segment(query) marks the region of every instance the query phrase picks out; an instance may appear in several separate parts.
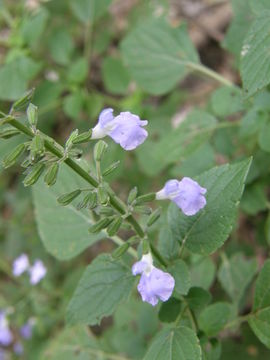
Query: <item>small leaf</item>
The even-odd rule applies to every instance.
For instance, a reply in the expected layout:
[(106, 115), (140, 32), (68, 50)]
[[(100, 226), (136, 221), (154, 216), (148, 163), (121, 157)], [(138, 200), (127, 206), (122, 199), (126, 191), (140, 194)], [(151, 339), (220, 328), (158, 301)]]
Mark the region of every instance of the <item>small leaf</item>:
[(185, 298), (187, 301), (189, 306), (192, 310), (196, 310), (200, 309), (204, 307), (210, 303), (212, 298), (211, 294), (206, 290), (200, 287), (191, 287), (189, 291)]
[(168, 272), (174, 277), (175, 283), (175, 287), (174, 289), (178, 294), (182, 295), (186, 295), (191, 285), (191, 283), (189, 271), (187, 266), (183, 260), (179, 259), (175, 261), (174, 262), (174, 263), (168, 267)]
[(231, 313), (231, 305), (228, 303), (222, 302), (218, 302), (209, 306), (202, 311), (199, 317), (199, 328), (205, 332), (207, 336), (214, 336), (218, 334), (224, 327), (228, 321), (230, 317)]
[(181, 310), (182, 305), (181, 301), (173, 297), (172, 296), (169, 300), (161, 304), (161, 307), (158, 314), (160, 321), (169, 323), (175, 321)]
[(229, 260), (226, 255), (222, 256), (222, 263), (219, 269), (218, 274), (218, 278), (223, 288), (228, 294), (231, 297), (232, 301), (238, 305), (241, 299), (244, 294), (245, 290), (255, 275), (257, 270), (257, 264), (256, 259), (252, 259), (248, 260), (240, 253), (233, 255)]
[(90, 325), (99, 324), (101, 320), (104, 316), (108, 316), (112, 314), (120, 303), (127, 300), (134, 284), (135, 278), (131, 273), (130, 269), (123, 265), (121, 261), (114, 260), (108, 255), (103, 255), (99, 256), (87, 267), (69, 304), (67, 311), (67, 319), (69, 324), (82, 323)]

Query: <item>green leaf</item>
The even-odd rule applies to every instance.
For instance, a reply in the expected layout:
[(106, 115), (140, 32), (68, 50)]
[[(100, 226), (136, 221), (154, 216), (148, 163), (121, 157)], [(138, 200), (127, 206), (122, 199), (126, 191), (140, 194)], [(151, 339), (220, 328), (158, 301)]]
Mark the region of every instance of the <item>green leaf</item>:
[(186, 26), (182, 26), (178, 28), (172, 28), (167, 22), (162, 19), (153, 19), (151, 18), (138, 25), (123, 41), (121, 46), (123, 57), (129, 68), (131, 74), (140, 86), (149, 93), (156, 95), (164, 94), (174, 88), (177, 83), (187, 75), (188, 71), (188, 65), (191, 63), (198, 63), (199, 59), (195, 49), (189, 38), (186, 30)]
[(99, 324), (101, 320), (104, 316), (108, 316), (112, 314), (120, 303), (127, 300), (134, 284), (135, 278), (132, 274), (129, 268), (124, 265), (120, 260), (113, 260), (110, 255), (101, 254), (86, 269), (72, 298), (67, 310), (67, 320), (69, 324), (82, 323), (92, 325)]
[[(80, 326), (75, 326), (77, 327), (67, 328), (59, 332), (48, 344), (43, 351), (41, 355), (40, 360), (72, 360), (76, 359), (81, 360), (96, 360), (101, 353), (100, 346), (97, 341), (94, 337), (89, 330), (84, 327)], [(104, 355), (103, 360), (108, 360), (111, 358)]]
[(97, 241), (102, 238), (102, 234), (97, 235), (89, 234), (88, 229), (92, 224), (88, 212), (85, 210), (78, 211), (73, 203), (65, 207), (62, 206), (57, 203), (57, 197), (65, 193), (67, 193), (79, 188), (89, 186), (89, 185), (65, 165), (61, 165), (56, 184), (49, 188), (44, 185), (43, 181), (39, 181), (33, 188), (33, 193), (36, 219), (39, 233), (42, 241), (47, 251), (60, 260), (67, 260), (72, 258)]
[(30, 58), (23, 56), (12, 61), (2, 66), (0, 70), (0, 100), (6, 100), (11, 101), (16, 100), (22, 96), (23, 96), (27, 89), (29, 80), (30, 80), (39, 72), (40, 68), (40, 64), (36, 62)]
[(223, 117), (231, 115), (237, 112), (243, 111), (244, 107), (241, 90), (238, 88), (231, 87), (225, 86), (227, 87), (222, 87), (218, 89), (212, 94), (210, 103), (214, 113), (214, 115), (221, 117)]
[(88, 71), (88, 66), (87, 62), (85, 58), (80, 58), (73, 62), (68, 70), (67, 78), (70, 82), (78, 84), (83, 83), (86, 79)]
[(263, 11), (266, 10), (270, 10), (270, 5), (269, 0), (259, 0), (253, 1), (255, 0), (249, 0), (249, 5), (254, 13), (259, 14)]
[(191, 276), (191, 285), (193, 286), (197, 286), (201, 287), (205, 289), (209, 289), (213, 282), (215, 278), (216, 268), (215, 264), (211, 258), (209, 257), (203, 257), (195, 255), (195, 257), (193, 254), (192, 260), (193, 260), (190, 268)]
[(240, 60), (240, 55), (244, 39), (249, 29), (252, 20), (254, 16), (253, 15), (247, 0), (231, 0), (234, 16), (231, 22), (223, 42), (223, 46), (236, 56), (237, 62), (241, 61)]
[(244, 41), (242, 51), (241, 65), (240, 70), (244, 88), (247, 96), (254, 95), (258, 91), (262, 89), (270, 83), (270, 11), (265, 10), (255, 19)]
[(232, 301), (238, 305), (247, 287), (255, 275), (257, 270), (257, 263), (256, 259), (246, 259), (242, 253), (238, 253), (233, 255), (229, 260), (224, 253), (222, 257), (222, 262), (218, 272), (218, 278), (223, 288), (227, 293), (231, 297)]
[(83, 108), (84, 100), (82, 95), (81, 92), (77, 91), (65, 97), (63, 103), (63, 109), (66, 115), (75, 120), (78, 121), (78, 119)]
[(50, 53), (53, 59), (56, 63), (61, 65), (65, 65), (69, 64), (74, 48), (73, 40), (72, 39), (70, 34), (69, 33), (68, 29), (61, 28), (54, 30), (54, 31), (49, 41), (49, 47)]
[(206, 290), (200, 287), (191, 287), (187, 295), (185, 298), (187, 301), (189, 306), (192, 310), (196, 310), (200, 309), (204, 307), (210, 303), (212, 298), (211, 294)]
[(150, 139), (138, 148), (137, 153), (139, 163), (145, 173), (150, 176), (156, 176), (168, 165), (181, 161), (187, 158), (211, 137), (211, 136), (216, 124), (216, 119), (210, 115), (202, 111), (192, 111), (177, 128), (173, 129), (173, 128), (168, 129), (164, 136), (155, 141)]
[(182, 242), (185, 238), (185, 246), (192, 252), (207, 255), (212, 253), (224, 244), (230, 233), (235, 222), (238, 204), (243, 192), (244, 185), (251, 162), (252, 160), (248, 159), (232, 165), (228, 164), (216, 167), (195, 178), (199, 184), (207, 189), (206, 199), (207, 203), (204, 209), (194, 216), (185, 216), (176, 205), (172, 203), (169, 207), (168, 212), (168, 220), (173, 233), (176, 237), (177, 241)]
[(38, 12), (35, 13), (30, 16), (26, 17), (23, 21), (21, 30), (21, 34), (23, 38), (27, 45), (34, 46), (41, 36), (44, 31), (49, 17), (49, 13), (48, 12), (44, 7), (40, 7)]
[(260, 273), (256, 282), (254, 301), (252, 310), (252, 314), (249, 318), (248, 322), (251, 328), (260, 341), (270, 348), (270, 284), (269, 280), (270, 276), (270, 260), (267, 260), (264, 265)]
[(270, 140), (269, 142), (270, 136), (270, 123), (268, 120), (262, 127), (260, 131), (258, 140), (260, 148), (265, 151), (268, 152), (270, 152)]
[(78, 19), (79, 20), (85, 23), (95, 21), (105, 13), (110, 4), (112, 0), (80, 0), (72, 1), (74, 0), (69, 0), (70, 6), (74, 14)]
[(161, 331), (156, 335), (151, 344), (143, 360), (185, 360), (189, 359), (196, 360), (201, 360), (202, 358), (201, 350), (198, 339), (194, 331), (189, 328), (182, 326), (175, 329), (166, 328)]
[(130, 80), (129, 75), (126, 68), (123, 64), (121, 60), (116, 58), (111, 57), (107, 57), (103, 62), (102, 67), (102, 75), (105, 87), (107, 91), (113, 94), (126, 94)]
[(175, 321), (181, 310), (181, 305), (182, 305), (181, 301), (173, 297), (172, 296), (169, 300), (161, 304), (161, 307), (158, 315), (160, 320), (160, 321), (169, 323)]
[(179, 294), (182, 295), (186, 295), (191, 285), (191, 283), (189, 271), (187, 266), (183, 260), (179, 259), (178, 259), (171, 265), (167, 269), (170, 274), (174, 277), (175, 281), (175, 286), (174, 290)]
[(228, 321), (230, 317), (231, 313), (231, 306), (229, 303), (223, 302), (218, 302), (211, 305), (210, 305), (202, 311), (200, 315), (198, 320), (200, 329), (204, 331), (207, 336), (214, 336), (218, 334), (220, 330), (222, 330)]
[(243, 211), (250, 215), (255, 215), (259, 212), (264, 210), (267, 209), (267, 202), (268, 202), (265, 190), (265, 185), (263, 184), (257, 183), (253, 183), (253, 184), (246, 187), (243, 196), (241, 200), (240, 206)]

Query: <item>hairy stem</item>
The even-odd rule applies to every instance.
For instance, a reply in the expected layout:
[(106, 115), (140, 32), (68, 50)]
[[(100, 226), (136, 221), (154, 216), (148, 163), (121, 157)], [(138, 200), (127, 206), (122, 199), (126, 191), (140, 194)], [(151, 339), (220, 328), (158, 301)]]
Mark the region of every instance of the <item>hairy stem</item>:
[[(72, 159), (68, 158), (63, 161), (68, 165), (68, 166), (91, 185), (96, 188), (99, 186), (99, 182)], [(63, 157), (64, 151), (63, 147), (56, 142), (54, 140), (43, 134), (44, 136), (44, 144), (45, 148), (53, 154), (60, 159)], [(9, 116), (5, 121), (19, 130), (26, 135), (32, 138), (35, 137), (31, 130), (13, 117)], [(109, 194), (110, 198), (110, 203), (120, 214), (125, 215), (126, 211), (120, 199), (119, 200), (114, 193), (112, 189)], [(140, 238), (144, 238), (144, 232), (140, 225), (134, 217), (131, 215), (126, 218), (126, 219), (131, 225)]]

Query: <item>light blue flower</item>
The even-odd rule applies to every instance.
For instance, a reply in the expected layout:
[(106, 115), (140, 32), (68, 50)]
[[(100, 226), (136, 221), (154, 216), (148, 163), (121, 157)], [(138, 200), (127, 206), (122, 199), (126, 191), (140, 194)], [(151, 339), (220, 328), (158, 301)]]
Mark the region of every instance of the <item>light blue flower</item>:
[(40, 260), (35, 260), (34, 264), (33, 265), (29, 270), (30, 279), (30, 283), (33, 285), (35, 285), (41, 281), (45, 276), (47, 272), (47, 270), (42, 261)]
[(29, 340), (32, 336), (34, 321), (33, 319), (29, 319), (20, 329), (20, 334), (23, 338), (28, 340), (28, 338)]
[(100, 113), (98, 123), (92, 130), (92, 139), (98, 139), (102, 138), (106, 136), (110, 136), (113, 140), (126, 150), (132, 150), (134, 149), (144, 142), (148, 135), (147, 131), (142, 127), (147, 125), (148, 122), (145, 120), (140, 120), (139, 116), (133, 114), (129, 112), (121, 112), (118, 116), (114, 117), (113, 114), (113, 109), (109, 108), (105, 109)]
[(184, 177), (181, 181), (175, 180), (175, 179), (167, 181), (164, 187), (160, 191), (156, 193), (156, 200), (168, 199), (172, 200), (183, 212), (185, 215), (190, 216), (194, 215), (203, 208), (205, 207), (206, 203), (205, 195), (208, 190), (202, 187), (195, 181), (188, 177)]
[(142, 274), (137, 288), (140, 294), (141, 294), (142, 300), (149, 303), (153, 306), (157, 305), (159, 299), (164, 302), (168, 300), (172, 294), (175, 285), (175, 281), (173, 277), (168, 273), (164, 272), (153, 265), (153, 261), (152, 257), (150, 253), (142, 256), (142, 259), (133, 265), (132, 270), (133, 275)]
[(13, 339), (13, 335), (8, 325), (8, 322), (6, 316), (5, 311), (0, 311), (0, 345), (4, 346), (8, 346), (12, 343)]
[(13, 275), (17, 277), (23, 274), (29, 267), (29, 260), (27, 255), (25, 254), (21, 254), (19, 257), (14, 260), (13, 265)]
[(21, 342), (18, 341), (14, 344), (13, 349), (14, 353), (18, 356), (21, 356), (24, 352), (24, 348)]

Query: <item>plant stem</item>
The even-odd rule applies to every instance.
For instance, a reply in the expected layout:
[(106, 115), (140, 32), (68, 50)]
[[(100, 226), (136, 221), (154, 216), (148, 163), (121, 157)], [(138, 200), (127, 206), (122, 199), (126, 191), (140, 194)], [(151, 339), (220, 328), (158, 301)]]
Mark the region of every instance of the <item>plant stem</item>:
[(229, 80), (225, 78), (221, 75), (205, 66), (204, 65), (190, 62), (188, 62), (184, 64), (192, 70), (199, 72), (217, 81), (226, 86), (237, 86), (234, 84)]
[[(85, 180), (91, 185), (96, 188), (99, 186), (99, 182), (73, 160), (67, 157), (64, 161), (69, 167)], [(43, 134), (44, 138), (44, 144), (45, 148), (53, 154), (60, 159), (63, 157), (64, 151), (63, 147), (55, 141), (47, 136)], [(13, 117), (9, 115), (6, 119), (6, 122), (19, 130), (26, 135), (32, 138), (35, 137), (31, 130)], [(126, 210), (122, 204), (121, 200), (117, 198), (112, 189), (109, 193), (111, 206), (112, 205), (120, 214), (124, 215), (126, 212)], [(140, 225), (132, 215), (129, 215), (126, 219), (131, 225), (140, 238), (144, 238), (144, 232)]]
[(248, 320), (252, 315), (252, 313), (242, 316), (240, 316), (226, 324), (224, 328), (225, 329), (232, 327), (234, 327), (234, 326), (239, 324), (239, 325), (244, 322), (248, 321)]
[(156, 258), (163, 266), (167, 267), (168, 265), (167, 261), (165, 260), (156, 248), (154, 245), (149, 242), (150, 247), (151, 251)]
[[(115, 235), (116, 236), (111, 236), (107, 235), (113, 242), (119, 246), (120, 246), (126, 243), (125, 241), (124, 241), (119, 237)], [(137, 253), (135, 249), (131, 247), (129, 247), (129, 249), (127, 251), (130, 255), (136, 259), (137, 259)]]

